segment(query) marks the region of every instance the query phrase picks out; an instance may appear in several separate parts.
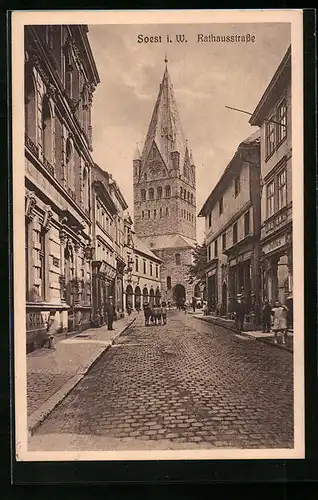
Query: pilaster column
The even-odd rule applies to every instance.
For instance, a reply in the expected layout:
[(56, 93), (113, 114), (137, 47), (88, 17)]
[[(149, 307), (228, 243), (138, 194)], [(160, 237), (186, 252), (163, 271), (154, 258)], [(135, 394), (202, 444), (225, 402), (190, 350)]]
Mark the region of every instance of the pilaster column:
[(65, 276), (65, 254), (64, 256), (66, 241), (66, 234), (65, 229), (61, 228), (59, 233), (60, 241), (60, 279), (59, 277), (60, 285), (60, 298), (61, 302), (65, 302), (66, 299), (65, 294), (66, 277)]

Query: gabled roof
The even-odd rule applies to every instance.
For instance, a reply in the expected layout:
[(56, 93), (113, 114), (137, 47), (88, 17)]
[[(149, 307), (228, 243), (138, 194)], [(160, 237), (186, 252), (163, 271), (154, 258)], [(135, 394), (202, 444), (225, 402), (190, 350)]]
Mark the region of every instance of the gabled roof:
[(143, 237), (142, 239), (145, 244), (149, 247), (154, 250), (168, 249), (179, 248), (195, 247), (195, 240), (190, 239), (185, 236), (177, 234), (173, 234), (169, 235), (163, 235)]
[(180, 153), (180, 166), (184, 165), (185, 154), (187, 146), (180, 119), (168, 70), (166, 66), (156, 102), (150, 123), (145, 143), (142, 154), (142, 163), (146, 162), (154, 141), (167, 167), (170, 168), (171, 162), (170, 153), (176, 151)]
[(223, 173), (219, 180), (211, 192), (200, 211), (197, 217), (202, 217), (207, 215), (207, 214), (213, 207), (218, 200), (222, 193), (225, 185), (229, 179), (233, 178), (237, 173), (238, 168), (243, 164), (245, 160), (241, 158), (241, 151), (249, 147), (253, 146), (257, 147), (260, 143), (260, 131), (259, 129), (244, 140), (240, 143), (235, 153), (223, 172)]
[(287, 83), (291, 83), (291, 46), (289, 46), (283, 58), (270, 82), (255, 109), (249, 121), (251, 125), (255, 126), (256, 125), (260, 126), (266, 117), (267, 112), (272, 106), (276, 104), (277, 94), (280, 88), (284, 87)]
[(144, 242), (142, 242), (134, 233), (133, 240), (134, 251), (136, 251), (146, 256), (150, 257), (154, 260), (159, 261), (157, 262), (162, 262), (162, 260), (152, 252)]

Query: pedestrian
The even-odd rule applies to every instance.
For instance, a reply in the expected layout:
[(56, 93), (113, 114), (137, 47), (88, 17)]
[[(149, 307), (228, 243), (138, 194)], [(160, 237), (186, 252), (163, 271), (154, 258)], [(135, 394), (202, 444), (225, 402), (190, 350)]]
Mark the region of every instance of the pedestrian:
[(82, 313), (79, 309), (78, 312), (78, 317), (77, 315), (78, 324), (78, 332), (81, 333), (82, 329)]
[(112, 297), (109, 297), (109, 299), (108, 304), (106, 309), (107, 315), (107, 329), (110, 330), (114, 330), (113, 325), (114, 318), (115, 314), (115, 308), (113, 302)]
[(274, 332), (274, 343), (277, 344), (277, 339), (279, 331), (282, 333), (282, 344), (286, 344), (287, 332), (287, 317), (288, 309), (285, 305), (281, 304), (279, 300), (276, 300), (273, 308), (271, 312), (273, 318), (273, 322), (272, 329)]
[(56, 317), (56, 311), (52, 310), (49, 315), (46, 332), (47, 336), (44, 346), (50, 349), (56, 349), (55, 344), (55, 336), (58, 332), (60, 328)]
[(168, 308), (170, 312), (171, 305), (171, 302), (169, 299), (168, 304)]
[(194, 297), (192, 297), (192, 305), (193, 311), (195, 314), (196, 306), (196, 298)]
[(184, 300), (183, 307), (185, 314), (187, 314), (187, 302), (185, 301)]
[(143, 307), (144, 309), (145, 326), (149, 326), (150, 316), (150, 308), (148, 303), (145, 303)]
[(167, 305), (165, 301), (163, 301), (161, 305), (161, 314), (163, 325), (166, 325), (167, 323), (167, 311), (166, 307)]
[(208, 307), (207, 303), (204, 303), (203, 310), (204, 317), (205, 316), (209, 315), (208, 314)]
[(270, 332), (271, 320), (271, 311), (272, 311), (271, 307), (267, 298), (265, 298), (262, 307), (262, 319), (263, 329), (263, 333), (266, 333)]
[(245, 315), (245, 305), (244, 300), (241, 294), (238, 294), (235, 309), (235, 324), (236, 328), (240, 331), (244, 331), (243, 330)]

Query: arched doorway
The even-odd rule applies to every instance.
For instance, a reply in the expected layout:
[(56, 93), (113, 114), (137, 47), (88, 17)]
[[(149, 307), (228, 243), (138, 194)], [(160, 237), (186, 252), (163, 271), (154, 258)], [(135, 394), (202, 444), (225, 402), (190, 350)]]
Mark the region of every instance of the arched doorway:
[(148, 301), (148, 291), (146, 287), (144, 287), (143, 292), (143, 305), (147, 303)]
[(222, 285), (222, 308), (221, 315), (224, 315), (224, 317), (227, 313), (227, 284), (225, 280)]
[(155, 305), (154, 304), (154, 291), (152, 288), (150, 291), (150, 296), (149, 301), (151, 306)]
[(173, 299), (176, 304), (180, 304), (184, 301), (186, 297), (186, 293), (184, 285), (178, 284), (173, 288)]
[(126, 308), (130, 307), (131, 309), (133, 306), (133, 290), (131, 285), (127, 285), (126, 290)]
[(141, 290), (139, 286), (136, 286), (135, 291), (135, 308), (136, 310), (140, 310), (141, 308)]
[(198, 284), (196, 284), (194, 288), (194, 296), (197, 298), (201, 298), (201, 296), (200, 285)]
[(155, 297), (155, 304), (158, 306), (160, 306), (161, 299), (161, 295), (159, 290), (157, 287)]

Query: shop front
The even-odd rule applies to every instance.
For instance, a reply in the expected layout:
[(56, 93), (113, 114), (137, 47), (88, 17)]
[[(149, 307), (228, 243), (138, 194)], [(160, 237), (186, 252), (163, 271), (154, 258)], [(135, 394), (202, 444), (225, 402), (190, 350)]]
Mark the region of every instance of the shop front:
[(93, 261), (92, 265), (93, 273), (93, 322), (95, 326), (100, 326), (106, 323), (107, 319), (106, 310), (109, 299), (114, 296), (115, 287), (116, 269), (104, 261)]
[(259, 243), (254, 241), (251, 236), (243, 240), (236, 245), (224, 252), (228, 258), (228, 317), (233, 318), (238, 295), (241, 295), (245, 301), (246, 307), (246, 320), (259, 325), (260, 317), (260, 292), (259, 275), (260, 271), (259, 254)]
[(207, 300), (208, 310), (216, 315), (217, 311), (218, 299), (217, 288), (217, 259), (214, 259), (211, 263), (206, 273), (206, 280)]
[(292, 245), (292, 236), (291, 229), (282, 234), (273, 236), (262, 243), (261, 249), (262, 251), (261, 257), (262, 281), (262, 299), (267, 298), (272, 305), (276, 300), (278, 300), (289, 308), (288, 319), (289, 326), (292, 327), (293, 321), (293, 268)]

